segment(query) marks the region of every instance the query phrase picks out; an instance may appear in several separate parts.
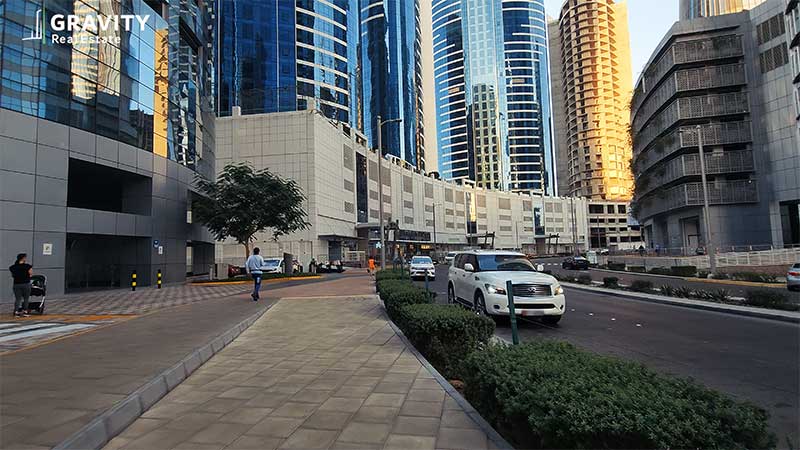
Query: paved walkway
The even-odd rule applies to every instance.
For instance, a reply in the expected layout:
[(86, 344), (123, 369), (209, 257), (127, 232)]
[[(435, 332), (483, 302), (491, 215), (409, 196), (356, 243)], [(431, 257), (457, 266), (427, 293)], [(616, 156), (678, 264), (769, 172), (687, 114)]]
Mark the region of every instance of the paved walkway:
[[(331, 297), (354, 285), (350, 280), (340, 280), (304, 289), (302, 295), (329, 296), (313, 298), (284, 298), (228, 347), (215, 356), (107, 445), (105, 449), (322, 449), (333, 448), (356, 449), (368, 448), (429, 449), (483, 449), (490, 445), (486, 435), (448, 394), (394, 332), (385, 319), (383, 308), (374, 296)], [(299, 292), (288, 288), (285, 295)], [(359, 292), (367, 284), (361, 281)]]
[[(297, 293), (317, 284), (315, 291), (323, 289), (326, 279), (265, 286), (261, 294), (266, 300), (255, 304), (249, 298), (247, 286), (223, 286), (219, 287), (191, 286), (141, 290), (134, 293), (121, 291), (70, 296), (62, 301), (73, 300), (96, 312), (105, 312), (125, 308), (126, 301), (138, 305), (137, 310), (150, 311), (149, 314), (103, 326), (98, 321), (90, 322), (96, 326), (82, 334), (64, 337), (52, 342), (37, 343), (35, 347), (0, 356), (0, 449), (49, 448), (61, 442), (90, 422), (95, 417), (186, 356), (268, 305), (278, 297), (274, 292)], [(70, 321), (80, 323), (82, 316), (45, 316), (46, 322), (39, 321), (39, 316), (32, 316), (29, 321), (13, 322), (14, 326), (32, 326)], [(333, 287), (342, 285), (342, 281), (332, 280)], [(109, 295), (107, 303), (102, 301), (104, 294)]]

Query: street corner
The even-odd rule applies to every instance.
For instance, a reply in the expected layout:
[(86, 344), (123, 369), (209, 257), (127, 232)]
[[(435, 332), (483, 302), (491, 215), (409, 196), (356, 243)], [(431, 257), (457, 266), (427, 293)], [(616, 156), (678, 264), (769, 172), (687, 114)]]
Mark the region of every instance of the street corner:
[(56, 314), (34, 315), (27, 317), (15, 317), (10, 314), (2, 314), (0, 318), (0, 356), (6, 355), (33, 348), (60, 340), (100, 329), (117, 323), (135, 318), (138, 315), (76, 315)]

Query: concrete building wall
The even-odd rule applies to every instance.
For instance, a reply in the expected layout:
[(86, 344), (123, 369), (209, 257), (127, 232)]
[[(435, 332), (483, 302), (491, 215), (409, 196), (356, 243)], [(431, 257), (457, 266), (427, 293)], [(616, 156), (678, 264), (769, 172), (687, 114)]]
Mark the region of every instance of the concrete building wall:
[[(217, 119), (217, 166), (220, 171), (228, 163), (244, 162), (296, 181), (307, 197), (305, 206), (312, 228), (272, 241), (270, 233), (258, 235), (256, 244), (265, 256), (279, 256), (284, 252), (294, 253), (305, 266), (313, 256), (317, 261), (326, 261), (343, 246), (376, 255), (377, 234), (371, 234), (379, 225), (378, 155), (367, 148), (364, 137), (352, 130), (329, 121), (314, 111), (282, 113), (224, 117)], [(495, 233), (495, 248), (520, 249), (531, 252), (570, 251), (576, 239), (578, 248), (585, 249), (588, 233), (587, 200), (552, 197), (542, 197), (481, 189), (435, 179), (396, 157), (383, 160), (384, 219), (398, 222), (403, 231), (429, 233), (430, 239), (412, 242), (418, 250), (433, 243), (434, 233), (439, 249), (455, 249), (470, 246), (468, 235)], [(216, 262), (241, 265), (245, 257), (244, 247), (234, 242), (222, 242), (216, 248)], [(366, 221), (358, 221), (358, 160), (361, 156), (366, 162)], [(475, 231), (470, 234), (467, 224), (474, 221)], [(484, 242), (473, 236), (472, 246)]]

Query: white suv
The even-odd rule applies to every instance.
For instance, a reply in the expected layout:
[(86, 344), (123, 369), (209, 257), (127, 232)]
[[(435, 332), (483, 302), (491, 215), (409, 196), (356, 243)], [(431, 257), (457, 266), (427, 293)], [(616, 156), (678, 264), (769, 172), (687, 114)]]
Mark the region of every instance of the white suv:
[(521, 316), (540, 317), (546, 324), (557, 324), (565, 312), (565, 297), (562, 288), (556, 279), (540, 272), (521, 253), (497, 251), (471, 251), (458, 254), (448, 271), (448, 303), (458, 302), (473, 308), (477, 313), (492, 316), (509, 316), (506, 282), (510, 280), (513, 284), (514, 305), (516, 314)]
[(414, 256), (410, 262), (410, 270), (411, 278), (420, 278), (425, 279), (426, 273), (430, 281), (435, 281), (435, 266), (430, 256)]

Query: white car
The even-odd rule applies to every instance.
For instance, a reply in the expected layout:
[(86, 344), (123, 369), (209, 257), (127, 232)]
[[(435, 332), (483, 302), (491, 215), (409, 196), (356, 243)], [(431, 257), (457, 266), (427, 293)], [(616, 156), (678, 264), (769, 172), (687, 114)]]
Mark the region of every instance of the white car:
[(448, 252), (445, 257), (445, 263), (451, 266), (455, 258), (458, 253), (456, 252)]
[(544, 323), (554, 325), (560, 321), (565, 311), (565, 298), (563, 289), (554, 277), (541, 273), (542, 267), (534, 267), (522, 253), (499, 251), (471, 251), (458, 254), (448, 271), (448, 303), (460, 303), (473, 309), (479, 314), (490, 316), (509, 316), (506, 282), (512, 281), (515, 312), (518, 316), (541, 318)]
[(265, 258), (262, 267), (262, 272), (267, 274), (276, 273), (283, 273), (283, 265), (282, 267), (283, 259), (281, 258)]
[(787, 287), (789, 291), (796, 290), (800, 291), (800, 263), (795, 263), (787, 272)]
[(425, 278), (426, 274), (431, 281), (435, 280), (436, 273), (435, 272), (435, 266), (432, 259), (427, 256), (414, 256), (410, 262), (410, 270), (411, 278)]

